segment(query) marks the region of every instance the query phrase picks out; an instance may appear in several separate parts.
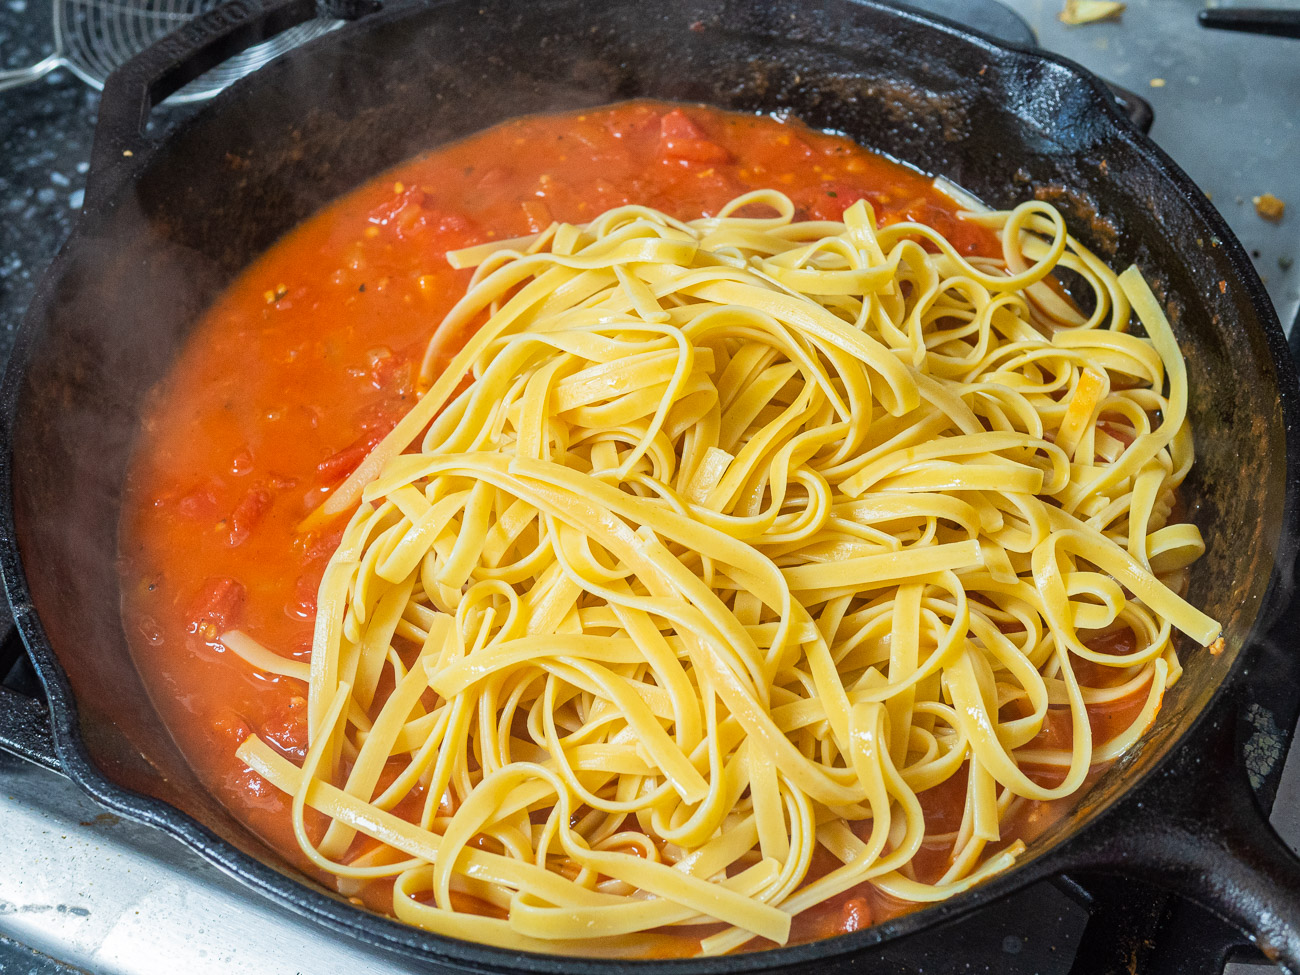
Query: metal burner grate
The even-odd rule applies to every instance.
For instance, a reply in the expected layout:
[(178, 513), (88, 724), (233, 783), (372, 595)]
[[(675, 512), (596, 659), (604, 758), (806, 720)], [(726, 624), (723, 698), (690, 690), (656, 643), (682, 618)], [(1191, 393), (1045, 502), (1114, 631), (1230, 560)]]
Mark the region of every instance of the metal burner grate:
[[(0, 91), (34, 81), (63, 66), (92, 87), (101, 90), (107, 77), (115, 68), (194, 17), (220, 5), (221, 0), (53, 0), (54, 53), (30, 67), (0, 72)], [(338, 27), (343, 21), (322, 19), (299, 25), (227, 61), (168, 97), (170, 102), (189, 102), (205, 99), (293, 47)]]

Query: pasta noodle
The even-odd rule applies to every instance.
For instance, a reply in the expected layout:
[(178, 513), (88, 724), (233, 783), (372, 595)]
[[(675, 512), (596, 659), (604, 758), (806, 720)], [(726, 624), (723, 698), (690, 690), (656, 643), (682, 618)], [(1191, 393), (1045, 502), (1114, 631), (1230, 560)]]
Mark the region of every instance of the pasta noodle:
[[(656, 928), (696, 934), (703, 954), (729, 952), (756, 938), (785, 944), (795, 915), (865, 883), (907, 902), (940, 901), (1007, 867), (1025, 846), (1003, 830), (1014, 804), (1076, 795), (1094, 764), (1115, 758), (1147, 729), (1180, 671), (1173, 630), (1208, 646), (1220, 627), (1179, 596), (1188, 567), (1205, 548), (1194, 525), (1171, 522), (1176, 490), (1193, 462), (1185, 367), (1167, 320), (1135, 267), (1117, 276), (1069, 234), (1060, 215), (1046, 202), (965, 216), (1001, 233), (1002, 259), (966, 258), (929, 226), (906, 222), (880, 227), (864, 200), (835, 222), (797, 222), (787, 197), (769, 189), (740, 196), (715, 215), (686, 223), (638, 205), (448, 256), (475, 271), (471, 287), (431, 337), (420, 401), (312, 517), (313, 524), (353, 512), (321, 584), (309, 672), (232, 630), (223, 642), (253, 666), (307, 682), (310, 746), (300, 769), (254, 735), (239, 747), (241, 760), (293, 800), (294, 828), (304, 854), (343, 883), (392, 878), (395, 915), (435, 932), (539, 951), (637, 954)], [(955, 835), (929, 830), (918, 794), (964, 774), (966, 800)], [(1107, 741), (1094, 740), (1087, 707), (1135, 694), (1146, 700), (1132, 726)], [(913, 862), (924, 843), (950, 843), (952, 864), (936, 881), (919, 880)], [(1081, 313), (1053, 283), (1068, 270), (1092, 292)], [(452, 337), (478, 327), (440, 375), (433, 368)], [(1050, 746), (1044, 729), (1068, 713), (1067, 746)], [(325, 817), (324, 833), (308, 829), (308, 809)], [(1125, 635), (1132, 651), (1098, 638)], [(1135, 312), (1146, 337), (1128, 331)]]

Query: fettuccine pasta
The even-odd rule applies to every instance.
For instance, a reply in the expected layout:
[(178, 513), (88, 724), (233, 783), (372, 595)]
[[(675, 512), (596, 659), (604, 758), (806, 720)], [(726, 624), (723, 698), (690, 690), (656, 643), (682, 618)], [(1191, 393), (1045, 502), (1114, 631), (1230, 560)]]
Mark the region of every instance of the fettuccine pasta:
[[(907, 221), (880, 228), (865, 200), (848, 207), (842, 222), (797, 222), (787, 197), (767, 189), (736, 198), (715, 216), (684, 223), (647, 207), (621, 206), (589, 222), (451, 253), (454, 265), (476, 268), (471, 287), (431, 336), (419, 401), (312, 518), (351, 518), (321, 581), (309, 668), (231, 630), (222, 642), (256, 668), (306, 682), (310, 747), (300, 768), (254, 734), (238, 750), (247, 767), (290, 796), (301, 851), (342, 885), (391, 878), (395, 916), (434, 932), (535, 951), (637, 954), (653, 930), (695, 931), (701, 954), (730, 952), (757, 938), (785, 944), (795, 915), (864, 884), (906, 902), (940, 901), (1008, 867), (1025, 846), (1002, 828), (1016, 803), (1067, 798), (1144, 733), (1180, 672), (1174, 630), (1209, 646), (1220, 626), (1181, 598), (1188, 567), (1205, 549), (1196, 526), (1170, 519), (1193, 458), (1185, 367), (1168, 322), (1136, 268), (1117, 275), (1068, 234), (1062, 217), (1046, 202), (966, 216), (1001, 233), (1002, 259), (965, 258), (931, 227)], [(965, 810), (954, 834), (929, 830), (918, 793), (964, 778)], [(1133, 724), (1106, 740), (1095, 740), (1087, 707), (1136, 694), (1146, 700)], [(939, 878), (919, 879), (913, 863), (924, 844), (949, 844), (952, 863)], [(1076, 306), (1054, 281), (1066, 269), (1091, 293)], [(450, 341), (475, 328), (448, 368), (435, 370)], [(310, 809), (328, 826), (308, 829)]]

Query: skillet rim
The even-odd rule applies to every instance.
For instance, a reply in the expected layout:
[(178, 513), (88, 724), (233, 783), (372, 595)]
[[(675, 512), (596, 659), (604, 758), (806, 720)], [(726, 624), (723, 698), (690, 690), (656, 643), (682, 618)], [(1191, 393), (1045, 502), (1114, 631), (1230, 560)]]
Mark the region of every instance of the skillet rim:
[[(475, 969), (547, 973), (608, 971), (611, 965), (630, 966), (647, 975), (706, 975), (791, 968), (812, 961), (838, 957), (935, 927), (1060, 871), (1061, 851), (1086, 838), (1091, 826), (1167, 767), (1173, 755), (1184, 750), (1249, 664), (1281, 583), (1275, 565), (1250, 632), (1223, 678), (1198, 713), (1157, 759), (1111, 798), (1083, 816), (1068, 835), (966, 892), (857, 933), (739, 955), (679, 960), (616, 959), (521, 952), (434, 934), (360, 909), (314, 885), (237, 849), (197, 820), (169, 804), (116, 784), (95, 765), (80, 733), (75, 696), (35, 610), (19, 552), (13, 506), (13, 432), (22, 380), (32, 356), (37, 323), (53, 300), (67, 267), (67, 242), (43, 275), (16, 338), (0, 391), (0, 567), (18, 629), (48, 697), (56, 753), (65, 774), (106, 807), (167, 832), (220, 869), (283, 906), (378, 949)], [(943, 17), (903, 7), (890, 0), (845, 0), (981, 50), (991, 58), (1010, 65), (1051, 64), (1065, 71), (1090, 94), (1090, 110), (1109, 123), (1106, 132), (1126, 144), (1194, 213), (1222, 243), (1224, 255), (1257, 316), (1277, 378), (1280, 410), (1285, 428), (1287, 477), (1279, 548), (1284, 547), (1297, 507), (1300, 423), (1300, 396), (1291, 357), (1277, 315), (1246, 252), (1217, 210), (1184, 171), (1126, 117), (1102, 81), (1074, 61), (1054, 53), (1004, 42)], [(451, 5), (459, 0), (434, 0), (415, 9), (399, 5), (365, 19), (376, 22), (418, 16), (420, 10)], [(154, 153), (138, 154), (116, 194), (128, 189)], [(77, 221), (68, 242), (84, 236), (100, 217), (89, 211)], [(219, 110), (225, 99), (219, 96), (203, 113)]]

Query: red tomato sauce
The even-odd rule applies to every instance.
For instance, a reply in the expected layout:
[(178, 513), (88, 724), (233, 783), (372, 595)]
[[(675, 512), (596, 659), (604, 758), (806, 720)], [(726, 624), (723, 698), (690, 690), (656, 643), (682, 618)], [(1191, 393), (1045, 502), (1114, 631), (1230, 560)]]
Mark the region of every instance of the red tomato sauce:
[[(856, 199), (867, 198), (882, 224), (911, 219), (930, 224), (966, 254), (1000, 254), (995, 235), (958, 219), (956, 203), (933, 188), (929, 177), (839, 138), (792, 121), (650, 102), (633, 102), (578, 114), (523, 118), (405, 163), (326, 207), (270, 249), (238, 278), (199, 321), (166, 382), (151, 394), (128, 480), (120, 537), (125, 619), (133, 653), (160, 715), (201, 780), (233, 813), (294, 863), (308, 870), (291, 832), (288, 799), (235, 759), (236, 746), (252, 732), (297, 762), (307, 749), (305, 685), (260, 674), (218, 643), (220, 633), (237, 626), (274, 651), (300, 660), (309, 657), (318, 583), (341, 532), (342, 520), (319, 531), (300, 533), (299, 524), (414, 404), (416, 371), (428, 337), (468, 284), (469, 272), (450, 268), (446, 251), (541, 230), (553, 220), (584, 222), (609, 208), (635, 201), (686, 219), (712, 213), (743, 191), (771, 186), (791, 196), (799, 219), (837, 219)], [(796, 920), (796, 938), (809, 939), (869, 925), (909, 908), (868, 890), (849, 892)], [(964, 775), (921, 797), (934, 829), (957, 829), (964, 797)], [(377, 882), (355, 892), (377, 911), (391, 906), (391, 882)], [(917, 864), (937, 878), (948, 866), (949, 851), (936, 848)], [(395, 811), (418, 810), (419, 791)]]

